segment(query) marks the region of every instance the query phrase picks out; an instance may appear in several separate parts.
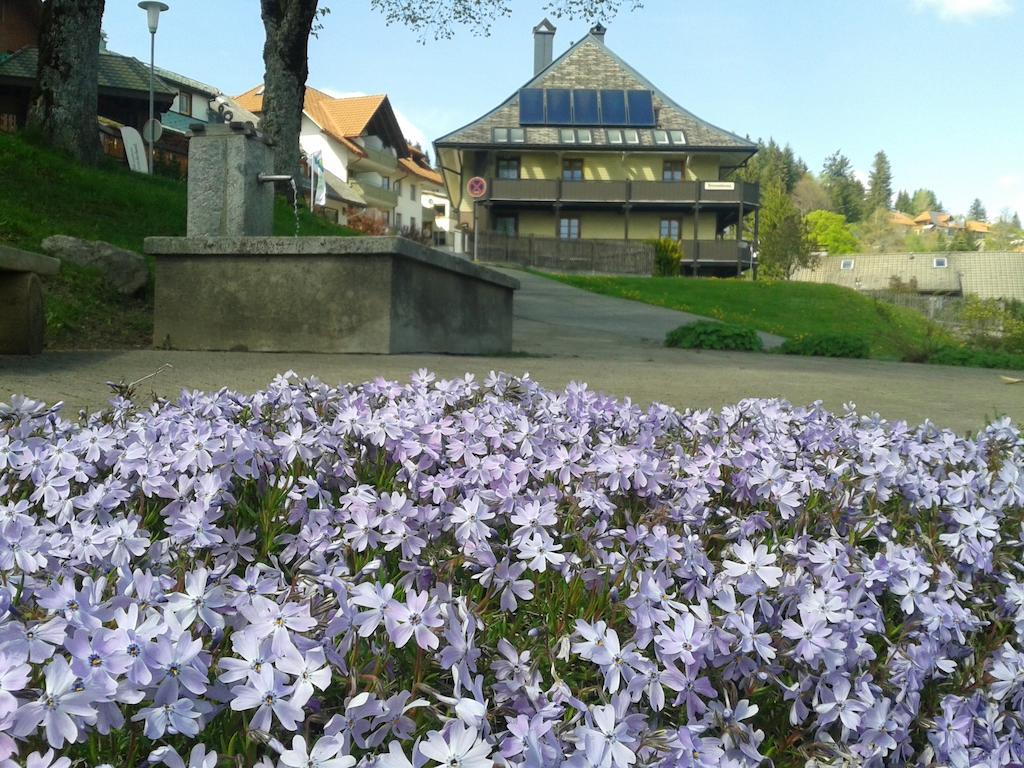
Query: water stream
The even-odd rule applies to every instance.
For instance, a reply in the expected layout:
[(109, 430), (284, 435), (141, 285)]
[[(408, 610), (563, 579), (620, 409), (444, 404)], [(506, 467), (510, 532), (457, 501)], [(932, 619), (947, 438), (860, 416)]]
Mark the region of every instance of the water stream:
[(294, 176), (289, 179), (292, 191), (293, 210), (295, 223), (295, 238), (299, 237), (300, 230), (298, 192), (297, 185)]

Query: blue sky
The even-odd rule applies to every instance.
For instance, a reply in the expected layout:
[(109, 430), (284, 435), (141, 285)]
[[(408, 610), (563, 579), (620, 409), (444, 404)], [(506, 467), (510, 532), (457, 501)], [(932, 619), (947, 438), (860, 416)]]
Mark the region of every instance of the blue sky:
[[(840, 148), (865, 177), (876, 150), (885, 149), (893, 166), (895, 188), (931, 187), (950, 211), (964, 213), (974, 197), (981, 197), (992, 218), (1006, 207), (1024, 213), (1024, 0), (646, 0), (643, 8), (610, 21), (607, 45), (690, 111), (738, 134), (788, 142), (816, 172), (827, 154)], [(366, 0), (320, 0), (333, 9), (324, 29), (310, 44), (310, 85), (335, 93), (388, 93), (411, 138), (431, 141), (490, 110), (532, 75), (532, 27), (544, 16), (542, 0), (512, 0), (513, 16), (497, 22), (487, 39), (462, 29), (452, 41), (420, 43), (415, 35), (400, 27), (388, 27)], [(263, 31), (257, 0), (167, 0), (172, 9), (162, 17), (157, 38), (157, 63), (236, 95), (262, 80)], [(133, 0), (107, 0), (104, 24), (111, 49), (148, 60), (148, 36), (143, 13)], [(587, 31), (585, 22), (557, 19), (556, 56)]]

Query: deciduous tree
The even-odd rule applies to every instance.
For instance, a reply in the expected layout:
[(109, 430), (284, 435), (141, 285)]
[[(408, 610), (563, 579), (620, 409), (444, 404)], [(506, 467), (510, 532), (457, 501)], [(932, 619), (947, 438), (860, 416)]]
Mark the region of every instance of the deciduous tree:
[(855, 253), (859, 247), (858, 241), (843, 215), (825, 210), (816, 210), (806, 215), (807, 234), (814, 250), (825, 251), (831, 254)]
[(925, 188), (916, 189), (911, 199), (911, 211), (912, 215), (916, 215), (926, 211), (932, 211), (939, 212), (943, 211), (943, 206), (933, 191)]
[(831, 205), (829, 195), (813, 175), (809, 173), (805, 173), (796, 184), (791, 195), (798, 210), (804, 215), (817, 210), (829, 210)]
[(39, 39), (37, 80), (26, 126), (53, 147), (66, 151), (81, 162), (94, 163), (100, 151), (97, 120), (99, 51), (104, 0), (47, 0), (43, 4)]

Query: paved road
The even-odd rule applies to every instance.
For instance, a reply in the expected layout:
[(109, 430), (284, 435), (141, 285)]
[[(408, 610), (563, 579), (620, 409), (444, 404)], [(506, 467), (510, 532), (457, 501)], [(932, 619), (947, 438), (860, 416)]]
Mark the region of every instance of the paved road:
[[(889, 419), (919, 423), (927, 419), (962, 432), (974, 430), (996, 415), (1009, 415), (1024, 422), (1024, 386), (1002, 385), (995, 371), (868, 361), (831, 360), (750, 353), (719, 353), (664, 349), (659, 345), (665, 330), (680, 324), (678, 313), (583, 292), (530, 275), (519, 275), (524, 285), (516, 300), (515, 354), (507, 357), (478, 358), (437, 355), (403, 355), (399, 356), (174, 352), (155, 350), (103, 352), (48, 353), (36, 358), (0, 357), (0, 401), (17, 392), (52, 403), (62, 399), (72, 409), (101, 407), (109, 395), (106, 380), (135, 380), (168, 363), (173, 366), (139, 388), (141, 392), (173, 396), (183, 388), (208, 390), (227, 386), (249, 392), (264, 386), (276, 374), (289, 369), (333, 383), (359, 382), (379, 375), (402, 380), (419, 368), (430, 368), (442, 376), (485, 375), (492, 370), (529, 374), (547, 386), (561, 387), (570, 381), (586, 381), (594, 389), (642, 403), (658, 401), (681, 407), (716, 408), (746, 397), (782, 397), (801, 404), (822, 400), (834, 410), (851, 401), (863, 412), (877, 412)], [(658, 328), (647, 333), (647, 321)]]

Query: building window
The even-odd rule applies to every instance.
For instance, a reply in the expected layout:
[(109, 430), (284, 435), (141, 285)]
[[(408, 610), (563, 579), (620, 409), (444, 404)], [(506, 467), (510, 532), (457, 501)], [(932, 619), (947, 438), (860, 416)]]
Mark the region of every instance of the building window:
[(191, 116), (192, 114), (192, 94), (183, 91), (178, 93), (178, 107), (177, 112), (181, 114)]
[[(393, 190), (397, 195), (401, 195), (401, 180), (395, 180), (393, 184)], [(382, 188), (387, 189), (387, 184), (389, 180), (387, 177), (384, 177), (384, 181), (382, 183)]]
[(577, 139), (578, 143), (583, 144), (593, 144), (593, 138), (591, 129), (577, 129)]
[(664, 161), (663, 168), (663, 181), (683, 181), (684, 177), (684, 161), (672, 160), (670, 161)]
[(415, 201), (417, 198), (417, 188), (415, 184), (410, 184), (410, 200)]
[(569, 143), (575, 143), (576, 139), (576, 135), (574, 129), (560, 129), (559, 133), (560, 139), (560, 143), (566, 144)]
[(509, 135), (511, 143), (525, 143), (526, 133), (525, 128), (513, 128), (509, 130)]
[(571, 217), (562, 217), (559, 223), (559, 238), (565, 240), (578, 240), (580, 237), (580, 222), (579, 218)]
[(417, 223), (416, 222), (416, 218), (411, 216), (410, 221), (410, 229), (414, 232), (416, 232)]
[(623, 131), (624, 139), (626, 144), (640, 144), (639, 132), (634, 129), (626, 129)]
[(508, 143), (509, 139), (509, 129), (505, 128), (493, 128), (493, 141), (496, 143)]
[(946, 257), (937, 257), (933, 259), (933, 268), (948, 268), (948, 262)]
[(656, 130), (653, 132), (654, 140), (655, 144), (661, 145), (665, 145), (669, 144), (669, 135), (667, 131), (663, 130)]
[(400, 230), (402, 226), (402, 214), (396, 211), (394, 215), (395, 228)]
[(681, 236), (681, 223), (679, 219), (661, 219), (659, 234), (661, 238), (666, 239), (679, 240)]
[(583, 181), (583, 159), (563, 159), (562, 179), (565, 181)]
[(841, 262), (840, 269), (844, 271), (848, 271), (853, 269), (854, 265), (854, 259), (843, 259)]
[(612, 130), (608, 130), (607, 134), (608, 144), (622, 144), (623, 142), (622, 131), (617, 129)]
[(505, 235), (511, 237), (517, 236), (518, 230), (518, 217), (514, 214), (507, 214), (503, 215), (496, 215), (494, 219), (494, 231)]
[(498, 158), (497, 163), (497, 178), (502, 179), (520, 179), (520, 160), (517, 156), (513, 158)]
[(686, 142), (684, 132), (681, 130), (670, 130), (669, 133), (670, 139), (672, 144), (685, 144)]

